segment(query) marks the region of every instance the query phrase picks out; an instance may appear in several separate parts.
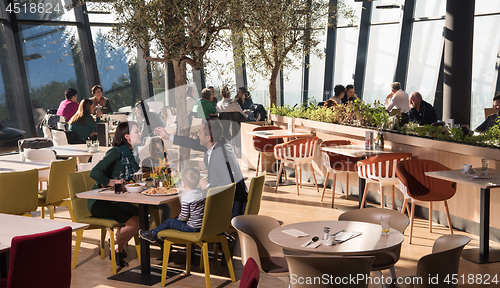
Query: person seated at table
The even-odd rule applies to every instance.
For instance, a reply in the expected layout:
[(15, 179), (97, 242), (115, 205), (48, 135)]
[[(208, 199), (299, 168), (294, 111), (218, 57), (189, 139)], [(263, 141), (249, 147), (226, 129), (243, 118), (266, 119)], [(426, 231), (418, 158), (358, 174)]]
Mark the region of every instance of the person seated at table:
[(486, 132), (486, 131), (494, 126), (499, 124), (497, 121), (498, 117), (500, 113), (500, 94), (497, 94), (493, 99), (493, 108), (498, 112), (495, 114), (493, 114), (487, 117), (485, 121), (474, 130), (477, 132)]
[(349, 103), (347, 102), (352, 102), (356, 99), (358, 99), (358, 98), (354, 91), (354, 85), (350, 84), (346, 86), (345, 87), (345, 95), (342, 99), (342, 103), (345, 104)]
[(388, 112), (389, 112), (393, 109), (402, 109), (399, 111), (403, 113), (407, 113), (410, 109), (409, 102), (409, 97), (407, 93), (401, 89), (401, 84), (398, 82), (393, 82), (391, 85), (391, 94), (389, 94), (386, 98), (385, 103), (385, 107)]
[(336, 106), (337, 104), (337, 102), (336, 101), (332, 99), (328, 99), (328, 100), (324, 102), (323, 107), (323, 108), (327, 109), (325, 108), (330, 108)]
[(65, 117), (65, 121), (69, 121), (77, 111), (79, 106), (77, 99), (77, 90), (73, 89), (74, 88), (70, 88), (66, 90), (65, 91), (65, 97), (66, 99), (61, 102), (56, 113), (56, 115), (62, 116)]
[(94, 85), (91, 90), (93, 95), (94, 96), (89, 99), (93, 101), (93, 102), (96, 107), (100, 106), (101, 108), (97, 110), (102, 110), (102, 113), (106, 114), (114, 112), (112, 111), (111, 105), (108, 99), (108, 98), (102, 96), (103, 94), (103, 88), (99, 85)]
[(248, 119), (248, 113), (245, 113), (242, 109), (240, 105), (236, 103), (231, 101), (231, 95), (229, 89), (225, 86), (224, 85), (221, 89), (221, 94), (223, 98), (223, 100), (218, 102), (217, 105), (217, 111), (218, 113), (229, 112), (238, 112), (243, 115), (245, 119)]
[(213, 102), (212, 101), (212, 94), (209, 88), (204, 88), (201, 93), (201, 98), (195, 101), (192, 111), (199, 118), (205, 119), (210, 117), (211, 114), (216, 114), (217, 112), (216, 108)]
[[(141, 134), (138, 128), (138, 123), (132, 122), (122, 122), (117, 126), (111, 149), (109, 149), (104, 158), (94, 166), (90, 173), (90, 177), (97, 181), (94, 186), (95, 190), (102, 187), (112, 187), (117, 183), (122, 183), (133, 179), (133, 174), (139, 170), (139, 167), (132, 152), (132, 147), (141, 144)], [(99, 200), (88, 200), (88, 207), (93, 217), (101, 218), (112, 219), (122, 224), (115, 235), (115, 251), (117, 264), (121, 267), (129, 266), (124, 260), (124, 248), (130, 239), (136, 235), (139, 230), (139, 212), (138, 207), (130, 203)]]
[[(154, 170), (154, 167), (159, 167), (160, 163), (159, 162), (161, 153), (162, 155), (164, 151), (164, 146), (163, 142), (161, 138), (152, 138), (149, 144), (149, 150), (150, 156), (141, 161), (141, 170), (143, 173), (150, 172)], [(161, 157), (163, 158), (163, 154)]]
[(77, 111), (69, 121), (68, 131), (75, 132), (80, 140), (93, 139), (97, 138), (97, 126), (95, 121), (100, 122), (100, 116), (102, 115), (102, 111), (97, 111), (96, 116), (96, 121), (94, 119), (92, 116), (93, 113), (94, 115), (95, 107), (93, 103), (90, 99), (83, 99), (80, 103)]
[(154, 229), (150, 230), (140, 230), (139, 234), (141, 238), (153, 243), (157, 241), (157, 233), (166, 229), (172, 229), (184, 232), (199, 232), (201, 229), (205, 206), (206, 192), (197, 187), (200, 180), (200, 173), (196, 168), (188, 167), (182, 171), (182, 186), (187, 192), (182, 193), (180, 197), (181, 207), (181, 212), (177, 218), (171, 218), (167, 219)]
[(242, 110), (248, 113), (248, 119), (252, 121), (256, 120), (255, 119), (254, 113), (255, 111), (255, 107), (249, 91), (248, 91), (246, 87), (242, 87), (238, 88), (237, 94), (235, 97), (235, 101), (241, 106)]
[(330, 99), (335, 101), (337, 105), (338, 104), (342, 104), (342, 99), (344, 98), (345, 92), (345, 88), (344, 86), (339, 84), (334, 87), (334, 97), (333, 95)]
[(248, 192), (239, 164), (232, 146), (222, 135), (223, 131), (222, 125), (218, 119), (204, 119), (198, 133), (198, 139), (194, 139), (189, 137), (168, 134), (165, 129), (160, 127), (155, 130), (155, 134), (160, 136), (164, 139), (171, 141), (174, 145), (178, 145), (204, 152), (204, 163), (207, 168), (208, 174), (208, 180), (201, 179), (199, 185), (203, 190), (209, 187), (217, 187), (227, 185), (231, 183), (236, 183), (236, 190), (233, 204), (232, 217), (242, 215), (246, 206)]
[(409, 103), (411, 108), (409, 112), (410, 121), (414, 122), (420, 124), (418, 125), (431, 124), (437, 121), (437, 117), (436, 112), (432, 105), (422, 99), (422, 95), (418, 92), (413, 92), (409, 98)]
[[(135, 104), (135, 112), (137, 116), (137, 122), (140, 128), (142, 135), (142, 140), (147, 137), (152, 135), (156, 127), (164, 127), (164, 123), (160, 115), (154, 111), (150, 111), (149, 105), (144, 101), (141, 100)], [(144, 110), (149, 122), (149, 127), (144, 114)]]

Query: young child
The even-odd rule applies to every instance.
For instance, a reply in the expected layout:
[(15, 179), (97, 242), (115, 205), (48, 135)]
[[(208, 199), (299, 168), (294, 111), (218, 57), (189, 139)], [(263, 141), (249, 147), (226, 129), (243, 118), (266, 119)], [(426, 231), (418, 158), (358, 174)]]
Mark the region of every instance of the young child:
[(151, 230), (140, 230), (139, 233), (140, 237), (152, 243), (156, 242), (158, 232), (167, 229), (172, 229), (184, 232), (199, 232), (201, 228), (205, 205), (206, 192), (198, 189), (197, 187), (200, 180), (200, 174), (198, 170), (189, 166), (182, 171), (182, 187), (188, 190), (180, 196), (181, 208), (180, 215), (176, 218), (171, 218), (167, 219), (155, 229)]

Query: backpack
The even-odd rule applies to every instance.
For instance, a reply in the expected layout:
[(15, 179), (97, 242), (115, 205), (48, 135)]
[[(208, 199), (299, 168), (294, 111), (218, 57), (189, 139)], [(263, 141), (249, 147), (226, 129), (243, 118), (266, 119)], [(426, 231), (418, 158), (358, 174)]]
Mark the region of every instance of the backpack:
[(51, 129), (58, 129), (57, 124), (60, 120), (60, 118), (61, 116), (53, 114), (47, 114), (41, 123), (41, 126), (46, 126), (50, 128)]

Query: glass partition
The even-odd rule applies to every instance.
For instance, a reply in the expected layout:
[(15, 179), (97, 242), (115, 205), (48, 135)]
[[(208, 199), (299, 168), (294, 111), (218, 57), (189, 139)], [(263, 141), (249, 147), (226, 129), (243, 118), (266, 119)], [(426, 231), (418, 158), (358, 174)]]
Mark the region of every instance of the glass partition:
[(4, 126), (21, 129), (21, 127), (18, 112), (17, 114), (18, 109), (17, 104), (15, 97), (15, 93), (12, 86), (12, 77), (10, 72), (11, 64), (7, 53), (4, 26), (3, 24), (0, 24), (0, 121)]
[(417, 0), (415, 4), (415, 8), (414, 17), (417, 18), (422, 18), (439, 17), (444, 16), (446, 13), (446, 0)]
[(349, 84), (353, 84), (354, 78), (356, 58), (357, 56), (357, 45), (359, 32), (359, 28), (349, 27), (342, 28), (338, 28), (337, 31), (335, 58), (334, 69), (334, 75), (333, 77), (334, 81), (334, 85), (341, 84), (345, 86)]

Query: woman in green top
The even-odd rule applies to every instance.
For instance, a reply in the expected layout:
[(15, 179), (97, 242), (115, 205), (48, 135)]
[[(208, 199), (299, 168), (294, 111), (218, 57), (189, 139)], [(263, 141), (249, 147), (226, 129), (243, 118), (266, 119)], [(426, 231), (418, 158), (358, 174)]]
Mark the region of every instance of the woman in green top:
[[(83, 99), (80, 103), (77, 111), (74, 115), (69, 121), (69, 126), (68, 130), (77, 133), (79, 139), (84, 140), (92, 137), (97, 134), (97, 126), (92, 116), (93, 113), (94, 115), (95, 107), (92, 100), (88, 99)], [(102, 111), (97, 111), (96, 118), (97, 122), (100, 122), (100, 116), (102, 115)]]
[[(107, 152), (105, 156), (90, 172), (90, 177), (97, 181), (94, 186), (95, 189), (102, 187), (112, 187), (118, 182), (122, 183), (133, 179), (133, 174), (139, 170), (139, 166), (136, 162), (132, 152), (132, 147), (141, 143), (141, 135), (136, 122), (122, 122), (117, 127), (113, 141), (113, 147)], [(123, 224), (116, 233), (115, 248), (117, 263), (122, 267), (129, 265), (123, 259), (122, 251), (130, 239), (136, 235), (139, 230), (139, 212), (138, 207), (130, 203), (98, 200), (88, 200), (88, 206), (92, 216), (99, 218), (107, 218), (115, 220)], [(120, 177), (116, 181), (114, 177)]]

